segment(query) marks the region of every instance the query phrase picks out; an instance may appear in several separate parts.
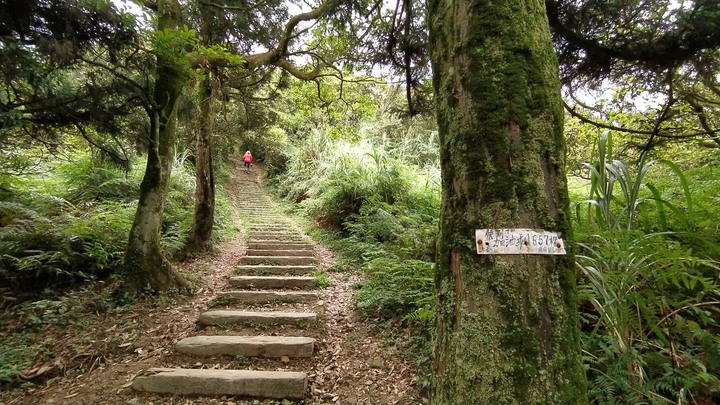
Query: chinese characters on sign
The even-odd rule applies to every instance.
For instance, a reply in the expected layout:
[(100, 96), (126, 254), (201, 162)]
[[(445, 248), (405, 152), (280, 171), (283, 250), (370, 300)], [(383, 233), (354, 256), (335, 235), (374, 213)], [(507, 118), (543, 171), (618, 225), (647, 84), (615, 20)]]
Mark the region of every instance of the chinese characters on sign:
[(564, 243), (561, 236), (558, 232), (538, 231), (530, 229), (478, 229), (476, 232), (476, 245), (478, 254), (536, 254), (565, 255)]

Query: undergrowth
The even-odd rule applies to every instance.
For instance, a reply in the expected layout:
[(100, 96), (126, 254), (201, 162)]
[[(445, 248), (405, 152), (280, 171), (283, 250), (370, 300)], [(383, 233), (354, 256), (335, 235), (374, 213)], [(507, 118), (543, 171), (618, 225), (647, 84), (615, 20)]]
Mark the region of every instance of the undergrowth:
[[(114, 273), (121, 264), (136, 207), (142, 172), (138, 169), (128, 172), (101, 162), (95, 162), (89, 157), (82, 157), (72, 162), (53, 162), (54, 166), (41, 175), (17, 178), (0, 201), (0, 278), (19, 296), (4, 296), (4, 303), (14, 299), (23, 299), (44, 291), (59, 290), (87, 280), (106, 277)], [(182, 247), (192, 215), (194, 177), (182, 160), (178, 160), (171, 180), (163, 223), (163, 245), (171, 254)], [(133, 167), (142, 168), (144, 162), (137, 160)]]
[[(55, 162), (42, 174), (0, 178), (0, 283), (0, 341), (0, 385), (11, 388), (19, 383), (22, 371), (52, 359), (53, 331), (82, 336), (97, 323), (99, 317), (124, 305), (111, 295), (119, 281), (116, 274), (121, 265), (136, 208), (144, 162), (140, 158), (132, 163), (136, 169), (128, 172), (84, 156), (72, 162)], [(194, 207), (194, 171), (187, 161), (187, 155), (179, 154), (175, 160), (162, 226), (162, 243), (169, 255), (183, 248), (186, 239)], [(228, 194), (222, 187), (218, 187), (216, 202), (216, 223), (214, 239), (221, 240), (232, 236), (237, 230), (233, 222)], [(165, 300), (172, 300), (173, 294), (140, 296), (165, 306)], [(194, 283), (193, 274), (185, 274), (189, 282)]]
[(292, 202), (319, 227), (312, 235), (334, 250), (338, 259), (336, 271), (362, 271), (366, 276), (365, 280), (353, 286), (357, 289), (355, 306), (361, 313), (378, 324), (392, 325), (391, 329), (411, 329), (413, 338), (409, 349), (420, 366), (418, 385), (426, 387), (429, 380), (429, 326), (433, 317), (433, 291), (435, 244), (440, 207), (439, 172), (431, 166), (419, 167), (407, 160), (399, 159), (393, 149), (398, 147), (397, 143), (380, 144), (367, 140), (352, 142), (328, 137), (315, 131), (308, 139), (296, 145), (286, 162), (285, 172), (275, 171), (269, 181), (281, 196)]
[[(577, 258), (582, 277), (578, 292), (582, 301), (582, 341), (585, 364), (588, 368), (589, 396), (593, 403), (616, 403), (683, 404), (706, 403), (720, 399), (720, 322), (720, 268), (713, 250), (699, 249), (696, 234), (708, 232), (708, 224), (701, 225), (708, 212), (717, 213), (717, 208), (706, 207), (702, 214), (696, 213), (693, 191), (698, 195), (697, 181), (690, 183), (678, 167), (667, 161), (660, 177), (653, 175), (662, 165), (643, 156), (636, 165), (630, 166), (612, 158), (612, 138), (607, 133), (598, 141), (595, 163), (586, 165), (591, 174), (589, 198), (578, 204), (576, 221), (577, 239), (581, 249)], [(652, 180), (663, 177), (660, 183)]]

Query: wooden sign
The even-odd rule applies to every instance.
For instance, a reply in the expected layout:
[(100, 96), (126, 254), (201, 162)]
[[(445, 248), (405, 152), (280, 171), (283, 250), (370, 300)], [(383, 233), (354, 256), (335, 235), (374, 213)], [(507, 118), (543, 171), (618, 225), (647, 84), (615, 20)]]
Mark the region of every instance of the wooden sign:
[(478, 254), (490, 254), (494, 255), (517, 254), (531, 254), (564, 255), (566, 254), (562, 237), (559, 232), (540, 231), (529, 229), (478, 229), (476, 232), (476, 245)]

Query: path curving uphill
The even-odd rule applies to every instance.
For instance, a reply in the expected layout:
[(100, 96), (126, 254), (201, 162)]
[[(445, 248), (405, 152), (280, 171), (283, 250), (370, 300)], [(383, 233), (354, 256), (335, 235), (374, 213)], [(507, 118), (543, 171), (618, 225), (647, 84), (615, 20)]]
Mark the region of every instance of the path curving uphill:
[[(180, 340), (175, 346), (180, 363), (188, 363), (183, 356), (197, 357), (194, 367), (151, 368), (134, 379), (132, 387), (138, 391), (168, 394), (198, 396), (233, 396), (258, 398), (299, 400), (308, 396), (308, 383), (316, 341), (315, 336), (319, 330), (317, 306), (323, 306), (316, 288), (316, 279), (308, 275), (315, 269), (314, 246), (308, 238), (276, 208), (259, 185), (256, 171), (249, 174), (241, 174), (239, 207), (245, 215), (247, 249), (234, 274), (228, 280), (227, 289), (219, 293), (213, 302), (215, 307), (201, 313), (198, 320), (199, 329), (197, 334)], [(237, 362), (226, 368), (221, 361), (228, 356), (242, 359), (247, 365), (242, 369), (236, 368)]]

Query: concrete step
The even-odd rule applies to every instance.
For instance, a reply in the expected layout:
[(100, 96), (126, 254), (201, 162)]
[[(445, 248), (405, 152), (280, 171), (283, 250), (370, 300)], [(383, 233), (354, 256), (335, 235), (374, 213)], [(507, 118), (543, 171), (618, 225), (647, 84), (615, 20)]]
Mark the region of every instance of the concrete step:
[(290, 236), (300, 236), (300, 233), (296, 231), (292, 231), (284, 230), (280, 231), (264, 230), (249, 230), (248, 233), (256, 237), (260, 235), (277, 236), (283, 237)]
[(269, 249), (249, 249), (245, 252), (247, 256), (303, 256), (307, 257), (312, 255), (311, 251), (305, 250), (291, 250)]
[(297, 325), (306, 322), (315, 322), (316, 318), (316, 313), (292, 312), (263, 312), (247, 311), (225, 310), (214, 310), (208, 311), (201, 314), (198, 321), (201, 325), (226, 325), (248, 323), (252, 323), (272, 325)]
[(303, 266), (262, 265), (261, 265), (245, 265), (236, 267), (236, 273), (264, 274), (269, 275), (303, 275), (313, 271), (316, 267), (311, 265)]
[(208, 356), (223, 355), (256, 357), (279, 358), (285, 356), (293, 358), (312, 357), (315, 339), (306, 337), (258, 336), (195, 336), (183, 339), (176, 344), (175, 349), (181, 353), (199, 356)]
[(278, 265), (311, 265), (315, 263), (315, 258), (310, 256), (245, 256), (240, 259), (240, 264), (251, 265), (259, 265), (263, 264)]
[(280, 399), (302, 399), (305, 395), (307, 384), (307, 374), (299, 372), (257, 371), (235, 370), (154, 368), (148, 370), (145, 374), (135, 378), (132, 386), (135, 390), (149, 392), (182, 395), (217, 396), (232, 396)]
[(225, 291), (218, 294), (219, 298), (239, 303), (251, 304), (256, 303), (293, 303), (310, 302), (319, 300), (319, 295), (315, 292), (285, 291)]
[(229, 284), (236, 287), (241, 288), (275, 289), (313, 288), (316, 287), (316, 279), (313, 277), (300, 277), (266, 276), (235, 276), (229, 278)]
[(253, 237), (252, 240), (249, 240), (248, 243), (291, 243), (300, 245), (301, 244), (308, 244), (308, 238), (304, 237), (299, 238), (295, 238), (291, 239), (285, 238), (282, 239), (273, 237), (274, 238), (266, 238), (264, 239), (256, 237)]
[(299, 236), (286, 237), (270, 236), (266, 235), (256, 236), (252, 235), (247, 241), (249, 243), (257, 243), (255, 242), (264, 243), (269, 243), (267, 242), (276, 243), (308, 243), (307, 237)]
[(277, 232), (296, 233), (298, 232), (294, 227), (287, 225), (272, 226), (260, 225), (250, 225), (247, 229), (251, 232)]
[(299, 234), (287, 234), (283, 235), (275, 234), (267, 234), (263, 233), (263, 234), (254, 233), (249, 235), (249, 238), (248, 242), (261, 241), (265, 241), (270, 240), (282, 242), (285, 241), (293, 241), (300, 242), (306, 240)]
[(306, 243), (288, 242), (273, 243), (267, 242), (251, 242), (247, 245), (249, 250), (297, 250), (314, 250), (314, 245)]

